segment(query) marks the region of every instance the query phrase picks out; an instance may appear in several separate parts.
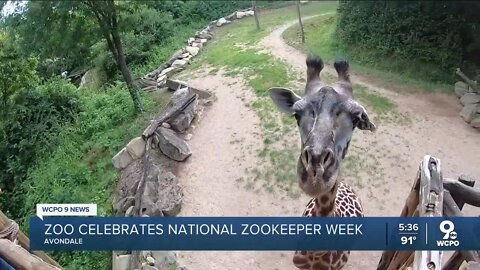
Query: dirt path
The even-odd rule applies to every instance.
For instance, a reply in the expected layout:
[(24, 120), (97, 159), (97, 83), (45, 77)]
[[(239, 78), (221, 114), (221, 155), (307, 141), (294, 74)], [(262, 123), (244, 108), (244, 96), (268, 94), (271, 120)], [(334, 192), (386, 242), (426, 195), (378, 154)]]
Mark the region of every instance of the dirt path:
[[(366, 78), (352, 74), (352, 81), (389, 98), (396, 103), (398, 112), (410, 119), (411, 124), (398, 124), (395, 120), (379, 123), (378, 131), (374, 134), (357, 131), (352, 142), (348, 156), (356, 167), (344, 168), (356, 171), (346, 176), (347, 181), (354, 187), (362, 200), (367, 216), (398, 216), (408, 193), (420, 161), (426, 153), (441, 158), (444, 176), (455, 177), (462, 173), (467, 173), (480, 178), (480, 134), (462, 121), (458, 116), (460, 106), (455, 97), (441, 94), (423, 94), (401, 95), (375, 85)], [(295, 200), (281, 192), (273, 194), (258, 189), (254, 191), (245, 187), (244, 180), (246, 170), (258, 164), (257, 150), (262, 148), (263, 139), (259, 125), (260, 121), (254, 110), (247, 106), (255, 97), (243, 81), (226, 77), (219, 73), (212, 75), (205, 73), (192, 81), (192, 85), (214, 92), (218, 99), (205, 111), (205, 116), (195, 130), (190, 143), (194, 153), (180, 169), (179, 178), (185, 188), (185, 200), (181, 216), (300, 216), (308, 199), (305, 195)], [(291, 263), (291, 252), (181, 252), (179, 263), (193, 270), (226, 269), (295, 269)], [(280, 34), (296, 22), (290, 22), (276, 29), (260, 43), (264, 50), (283, 60), (302, 75), (305, 71), (305, 55), (284, 42)], [(346, 269), (375, 269), (381, 252), (353, 252)], [(465, 211), (471, 215), (478, 214), (466, 206)], [(326, 66), (326, 72), (333, 74), (332, 67)]]
[[(218, 100), (205, 110), (205, 115), (194, 132), (194, 136), (189, 143), (194, 152), (187, 162), (183, 163), (178, 176), (184, 187), (185, 197), (181, 216), (287, 216), (298, 215), (298, 210), (303, 208), (307, 199), (284, 203), (290, 198), (285, 194), (274, 194), (261, 191), (253, 191), (245, 187), (245, 170), (257, 166), (257, 150), (261, 149), (263, 142), (260, 125), (260, 121), (254, 110), (245, 105), (254, 98), (252, 91), (244, 86), (243, 81), (223, 76), (221, 72), (215, 75), (204, 74), (190, 82), (196, 87), (213, 91)], [(180, 265), (186, 265), (191, 270), (228, 269), (291, 269), (291, 260), (289, 252), (180, 252)]]

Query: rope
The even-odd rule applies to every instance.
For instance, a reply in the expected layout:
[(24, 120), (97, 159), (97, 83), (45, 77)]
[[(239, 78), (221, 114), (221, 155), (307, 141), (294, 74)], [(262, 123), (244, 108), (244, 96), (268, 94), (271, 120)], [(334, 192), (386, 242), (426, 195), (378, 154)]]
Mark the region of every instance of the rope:
[(19, 231), (19, 226), (15, 221), (11, 220), (8, 221), (10, 221), (8, 225), (6, 225), (5, 229), (2, 231), (0, 231), (0, 239), (9, 239), (10, 241), (14, 242), (17, 237), (17, 235)]

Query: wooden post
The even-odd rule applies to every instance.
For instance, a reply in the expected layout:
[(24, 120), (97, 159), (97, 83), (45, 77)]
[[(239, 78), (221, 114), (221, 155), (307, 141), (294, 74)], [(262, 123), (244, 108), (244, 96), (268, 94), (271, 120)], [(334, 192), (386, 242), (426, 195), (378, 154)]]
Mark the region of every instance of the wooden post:
[[(412, 188), (407, 198), (404, 206), (400, 215), (402, 217), (407, 217), (418, 216), (417, 208), (419, 200), (420, 176), (420, 169), (419, 169), (413, 183)], [(400, 266), (404, 259), (409, 257), (412, 253), (413, 255), (413, 251), (384, 251), (377, 267), (377, 270), (398, 269), (398, 266)]]
[(300, 0), (296, 0), (296, 5), (297, 11), (299, 22), (299, 26), (301, 31), (301, 35), (302, 43), (303, 45), (305, 42), (305, 36), (303, 24), (301, 17), (300, 6)]
[(59, 269), (44, 261), (35, 256), (34, 256), (22, 247), (15, 244), (9, 240), (5, 239), (0, 239), (0, 257), (7, 261), (10, 265), (16, 269), (29, 270), (55, 270)]
[[(420, 194), (419, 213), (420, 217), (439, 217), (443, 216), (443, 177), (442, 177), (440, 160), (436, 158), (426, 155), (423, 160), (421, 168)], [(416, 251), (415, 254), (413, 270), (429, 270), (438, 269), (441, 267), (442, 257), (442, 251)]]

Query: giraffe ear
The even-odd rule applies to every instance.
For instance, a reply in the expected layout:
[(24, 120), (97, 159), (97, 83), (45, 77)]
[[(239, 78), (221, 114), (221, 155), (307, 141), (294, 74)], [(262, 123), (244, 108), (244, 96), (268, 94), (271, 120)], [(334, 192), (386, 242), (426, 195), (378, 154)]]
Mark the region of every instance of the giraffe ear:
[(352, 120), (354, 126), (362, 130), (368, 130), (374, 132), (376, 131), (376, 125), (371, 121), (369, 116), (366, 110), (362, 105), (357, 102), (353, 100), (349, 100), (346, 105), (347, 105), (347, 109), (350, 113)]
[(301, 97), (294, 93), (292, 90), (284, 88), (276, 87), (274, 87), (269, 89), (270, 95), (271, 98), (280, 110), (286, 113), (293, 114), (295, 113), (295, 107), (294, 105), (297, 101), (301, 100)]

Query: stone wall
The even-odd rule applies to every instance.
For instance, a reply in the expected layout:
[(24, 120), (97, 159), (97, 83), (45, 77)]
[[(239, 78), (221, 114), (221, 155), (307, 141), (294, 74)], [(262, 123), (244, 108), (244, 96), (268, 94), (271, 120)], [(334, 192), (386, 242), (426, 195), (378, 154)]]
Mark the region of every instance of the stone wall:
[[(200, 120), (204, 107), (212, 103), (210, 93), (202, 90), (191, 87), (186, 82), (170, 79), (173, 74), (182, 70), (201, 50), (213, 36), (213, 29), (230, 23), (235, 20), (254, 15), (253, 10), (248, 9), (235, 12), (227, 16), (211, 22), (202, 30), (195, 33), (194, 37), (188, 39), (185, 47), (174, 53), (170, 59), (155, 70), (149, 73), (136, 82), (146, 91), (155, 91), (165, 87), (174, 92), (163, 113), (153, 120), (141, 136), (134, 138), (112, 158), (112, 163), (120, 172), (121, 176), (113, 197), (113, 208), (116, 216), (175, 216), (180, 212), (183, 198), (183, 191), (175, 174), (178, 163), (187, 160), (193, 153), (188, 143), (192, 136), (191, 131)], [(167, 251), (142, 251), (138, 252), (124, 251), (114, 251), (112, 257), (112, 270), (140, 269), (144, 270), (185, 269), (176, 265), (176, 253)]]
[(464, 121), (465, 121), (475, 128), (480, 129), (480, 94), (471, 87), (466, 83), (461, 81), (455, 82), (455, 93), (459, 99), (460, 103), (465, 107), (460, 111), (460, 115)]

